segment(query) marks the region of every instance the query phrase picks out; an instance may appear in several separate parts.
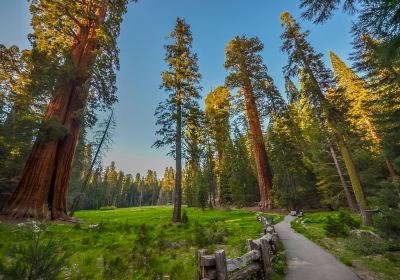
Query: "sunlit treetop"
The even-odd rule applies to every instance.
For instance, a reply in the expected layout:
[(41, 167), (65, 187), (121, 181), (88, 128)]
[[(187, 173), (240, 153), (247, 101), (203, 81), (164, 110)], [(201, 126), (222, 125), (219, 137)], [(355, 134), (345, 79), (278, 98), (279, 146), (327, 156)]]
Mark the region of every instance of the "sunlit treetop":
[(47, 59), (51, 62), (56, 73), (53, 77), (56, 81), (61, 78), (65, 79), (69, 75), (74, 76), (74, 71), (80, 67), (81, 59), (74, 57), (74, 53), (78, 52), (87, 44), (81, 40), (95, 40), (95, 52), (92, 58), (90, 71), (83, 74), (89, 77), (86, 83), (86, 91), (88, 95), (86, 113), (88, 125), (93, 125), (96, 120), (94, 110), (109, 108), (117, 101), (116, 92), (116, 76), (115, 71), (119, 70), (119, 51), (116, 41), (119, 35), (122, 18), (126, 11), (128, 0), (45, 0), (32, 0), (30, 8), (32, 19), (33, 34), (29, 35), (33, 48), (39, 53), (46, 55)]

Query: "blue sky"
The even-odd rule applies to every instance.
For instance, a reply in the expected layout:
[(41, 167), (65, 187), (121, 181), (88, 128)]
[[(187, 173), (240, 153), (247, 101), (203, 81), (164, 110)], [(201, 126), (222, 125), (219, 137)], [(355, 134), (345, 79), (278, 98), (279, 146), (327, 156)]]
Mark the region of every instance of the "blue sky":
[[(173, 28), (177, 17), (183, 17), (190, 24), (194, 39), (193, 48), (199, 58), (199, 65), (202, 75), (203, 97), (213, 87), (223, 84), (226, 73), (223, 67), (224, 59), (224, 49), (230, 39), (237, 35), (258, 36), (266, 46), (263, 55), (270, 73), (279, 89), (283, 90), (282, 68), (286, 62), (286, 55), (280, 52), (280, 38), (281, 30), (279, 16), (283, 11), (289, 11), (301, 24), (303, 28), (311, 31), (310, 40), (315, 49), (327, 56), (329, 51), (333, 51), (345, 61), (351, 52), (351, 17), (338, 13), (329, 21), (323, 25), (315, 25), (310, 22), (301, 20), (297, 1), (292, 0), (141, 0), (135, 4), (130, 4), (122, 26), (119, 40), (121, 69), (117, 76), (119, 103), (114, 106), (117, 123), (113, 147), (104, 160), (105, 165), (115, 160), (117, 168), (129, 173), (145, 173), (147, 169), (154, 169), (161, 176), (166, 166), (174, 165), (173, 160), (166, 156), (166, 150), (156, 150), (150, 146), (156, 140), (154, 111), (156, 106), (166, 95), (159, 88), (161, 82), (160, 73), (165, 67), (163, 45), (167, 43), (165, 38)], [(26, 0), (1, 0), (0, 19), (0, 43), (10, 46), (14, 44), (22, 48), (30, 48), (26, 35), (31, 31), (28, 4)]]

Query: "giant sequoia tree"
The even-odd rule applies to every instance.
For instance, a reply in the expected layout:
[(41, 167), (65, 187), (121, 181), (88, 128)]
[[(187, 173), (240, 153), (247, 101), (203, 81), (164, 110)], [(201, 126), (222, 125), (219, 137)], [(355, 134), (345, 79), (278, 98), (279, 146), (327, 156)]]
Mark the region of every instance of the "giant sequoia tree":
[(9, 200), (5, 213), (15, 217), (45, 217), (50, 209), (52, 219), (66, 219), (67, 193), (74, 155), (82, 125), (94, 122), (93, 108), (101, 105), (108, 107), (116, 100), (115, 71), (118, 67), (118, 49), (116, 45), (116, 40), (120, 30), (120, 25), (128, 0), (82, 0), (78, 1), (42, 0), (35, 0), (31, 2), (30, 9), (33, 15), (32, 24), (34, 32), (31, 37), (34, 50), (50, 58), (56, 71), (53, 76), (54, 80), (53, 87), (45, 88), (52, 93), (40, 131), (27, 161), (17, 188)]
[(272, 80), (267, 73), (267, 69), (263, 62), (261, 55), (259, 53), (263, 50), (263, 45), (258, 38), (252, 38), (248, 39), (244, 37), (237, 37), (231, 40), (225, 50), (226, 59), (225, 64), (225, 68), (231, 72), (225, 82), (227, 87), (232, 88), (239, 88), (243, 96), (247, 115), (247, 119), (249, 126), (249, 132), (252, 142), (253, 152), (257, 171), (260, 195), (260, 208), (264, 210), (271, 207), (271, 198), (269, 193), (272, 187), (272, 174), (267, 155), (261, 125), (259, 108), (257, 108), (257, 97), (266, 96), (268, 87)]
[(156, 124), (161, 128), (156, 132), (161, 138), (154, 143), (154, 147), (170, 146), (171, 150), (169, 154), (175, 156), (176, 165), (175, 186), (174, 209), (172, 222), (181, 222), (182, 186), (182, 155), (183, 151), (182, 142), (185, 138), (185, 128), (188, 122), (190, 114), (197, 110), (198, 106), (199, 92), (200, 88), (199, 81), (201, 77), (197, 63), (197, 55), (192, 53), (192, 36), (189, 25), (182, 19), (178, 17), (174, 31), (170, 34), (169, 38), (174, 40), (173, 44), (165, 46), (166, 52), (166, 61), (168, 65), (168, 70), (162, 72), (162, 88), (168, 93), (168, 97), (165, 101), (160, 103), (155, 112), (157, 119)]

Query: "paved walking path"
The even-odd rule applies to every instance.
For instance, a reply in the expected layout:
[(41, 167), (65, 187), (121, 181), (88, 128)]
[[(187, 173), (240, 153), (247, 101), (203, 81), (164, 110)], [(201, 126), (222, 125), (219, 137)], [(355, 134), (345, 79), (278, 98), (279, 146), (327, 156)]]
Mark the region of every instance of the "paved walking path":
[(287, 273), (285, 279), (288, 280), (359, 280), (356, 274), (348, 267), (341, 263), (332, 255), (291, 228), (289, 223), (295, 218), (287, 215), (283, 221), (275, 225), (275, 229), (284, 245), (288, 263)]

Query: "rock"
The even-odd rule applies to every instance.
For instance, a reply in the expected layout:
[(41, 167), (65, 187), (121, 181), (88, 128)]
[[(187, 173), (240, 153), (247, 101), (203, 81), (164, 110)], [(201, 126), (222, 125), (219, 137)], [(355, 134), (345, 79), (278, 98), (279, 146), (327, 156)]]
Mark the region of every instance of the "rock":
[(350, 235), (356, 236), (359, 237), (364, 237), (362, 236), (377, 238), (375, 239), (380, 239), (380, 236), (375, 233), (371, 231), (365, 230), (355, 229), (350, 231)]
[(169, 245), (166, 245), (170, 248), (177, 249), (182, 247), (186, 245), (187, 244), (186, 240), (181, 240), (177, 242), (171, 242), (167, 244)]

